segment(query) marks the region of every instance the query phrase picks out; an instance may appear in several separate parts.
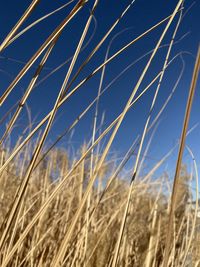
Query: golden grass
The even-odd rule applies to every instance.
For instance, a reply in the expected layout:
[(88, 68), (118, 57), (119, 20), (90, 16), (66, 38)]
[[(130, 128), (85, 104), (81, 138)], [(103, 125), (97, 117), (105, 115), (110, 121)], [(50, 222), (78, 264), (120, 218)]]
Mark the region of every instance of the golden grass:
[[(171, 53), (179, 27), (183, 17), (183, 0), (179, 0), (172, 14), (145, 31), (109, 57), (110, 46), (115, 37), (111, 40), (103, 63), (99, 64), (91, 73), (73, 88), (72, 86), (89, 62), (130, 10), (135, 1), (131, 1), (78, 68), (73, 77), (71, 77), (79, 56), (99, 2), (95, 0), (91, 11), (86, 22), (65, 76), (51, 111), (30, 131), (25, 138), (21, 136), (12, 149), (6, 141), (14, 128), (42, 72), (64, 29), (86, 4), (87, 0), (79, 0), (61, 23), (50, 35), (29, 60), (0, 97), (0, 106), (4, 103), (19, 82), (38, 59), (42, 57), (30, 82), (23, 96), (1, 119), (1, 123), (5, 122), (8, 115), (12, 114), (0, 142), (0, 266), (48, 266), (52, 267), (69, 266), (95, 266), (100, 267), (131, 266), (142, 267), (200, 266), (198, 246), (200, 235), (198, 227), (198, 173), (196, 161), (191, 148), (186, 147), (193, 161), (196, 181), (196, 196), (195, 209), (191, 204), (193, 197), (189, 183), (191, 177), (182, 161), (182, 157), (185, 146), (185, 140), (188, 132), (188, 125), (200, 64), (200, 48), (198, 52), (188, 99), (174, 181), (171, 185), (165, 175), (155, 179), (154, 173), (168, 158), (174, 150), (174, 147), (160, 159), (144, 177), (139, 176), (144, 160), (142, 153), (147, 134), (155, 125), (172, 97), (182, 76), (185, 65), (182, 52), (171, 58)], [(106, 66), (134, 44), (164, 23), (166, 24), (153, 50), (145, 54), (150, 56), (122, 111), (99, 135), (97, 135), (99, 99), (105, 91), (102, 87)], [(108, 156), (116, 136), (127, 114), (151, 87), (156, 83), (157, 85), (141, 135), (134, 139), (128, 151), (120, 161), (116, 159), (109, 161)], [(75, 120), (53, 143), (50, 147), (46, 148), (45, 143), (60, 107), (89, 80), (102, 70), (97, 97), (83, 110)], [(68, 152), (56, 148), (56, 144), (77, 125), (94, 104), (95, 106), (92, 135), (90, 144), (82, 146), (74, 159)], [(178, 56), (182, 58), (182, 69), (175, 85), (170, 94), (152, 122), (150, 122), (166, 70)], [(31, 2), (31, 4), (1, 44), (0, 51), (3, 51), (34, 26), (73, 2), (71, 1), (34, 22), (19, 32), (17, 32), (31, 13), (39, 1)], [(136, 95), (159, 50), (164, 46), (168, 49), (161, 69), (137, 97)], [(125, 180), (120, 174), (126, 164), (135, 154), (133, 169)], [(178, 17), (171, 39), (168, 45), (161, 45), (177, 15)], [(100, 151), (101, 141), (110, 133), (101, 153)], [(35, 141), (31, 138), (42, 128)], [(171, 202), (168, 200), (172, 186)], [(144, 156), (149, 151), (147, 146)]]
[[(65, 266), (81, 266), (85, 264), (89, 266), (107, 266), (113, 255), (120, 225), (130, 185), (115, 172), (107, 178), (112, 166), (105, 163), (98, 177), (97, 184), (93, 186), (90, 192), (90, 206), (84, 208), (77, 222), (77, 226), (74, 230), (64, 256)], [(127, 217), (119, 258), (119, 266), (160, 266), (164, 254), (163, 251), (167, 229), (168, 211), (168, 199), (162, 192), (166, 182), (162, 177), (156, 180), (144, 177), (135, 183)], [(10, 260), (10, 266), (38, 266), (39, 262), (44, 266), (53, 266), (52, 261), (57, 255), (65, 234), (70, 227), (76, 211), (81, 203), (90, 178), (90, 160), (89, 156), (70, 176), (60, 192), (51, 202), (23, 240)], [(26, 228), (57, 186), (62, 183), (63, 177), (72, 167), (66, 152), (55, 149), (49, 153), (48, 157), (32, 174), (21, 208), (18, 212), (18, 224), (7, 234), (1, 256), (2, 266), (5, 266), (6, 259), (17, 241)], [(24, 176), (24, 169), (19, 173), (18, 167), (25, 164), (19, 157), (1, 177), (1, 232), (3, 231), (7, 216), (17, 189)], [(183, 169), (182, 179), (183, 183), (180, 197), (185, 195), (185, 199), (179, 208), (179, 212), (176, 217), (177, 222), (182, 222), (179, 231), (175, 237), (179, 243), (184, 245), (182, 249), (178, 246), (174, 248), (174, 253), (178, 255), (174, 262), (180, 262), (185, 257), (184, 253), (189, 244), (188, 237), (184, 235), (186, 227), (190, 227), (188, 235), (192, 233), (193, 215), (192, 210), (186, 212), (186, 203), (189, 198), (190, 189), (187, 184), (190, 175)], [(98, 191), (98, 185), (103, 183), (109, 186), (104, 186)], [(7, 157), (6, 152), (1, 152), (1, 159)], [(190, 254), (195, 244), (194, 239), (190, 247)], [(98, 155), (94, 155), (94, 162), (98, 161)], [(30, 152), (24, 150), (25, 154)]]

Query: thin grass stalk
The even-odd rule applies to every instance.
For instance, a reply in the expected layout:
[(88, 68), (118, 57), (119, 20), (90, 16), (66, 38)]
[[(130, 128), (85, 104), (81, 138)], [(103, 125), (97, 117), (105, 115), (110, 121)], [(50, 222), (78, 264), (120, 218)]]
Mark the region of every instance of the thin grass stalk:
[(182, 262), (181, 267), (184, 267), (185, 265), (186, 260), (189, 252), (189, 250), (191, 246), (194, 235), (196, 225), (198, 209), (199, 207), (199, 202), (198, 204), (199, 198), (198, 199), (199, 191), (199, 184), (198, 180), (199, 180), (197, 164), (193, 153), (191, 149), (187, 146), (186, 147), (189, 152), (193, 162), (195, 172), (196, 188), (196, 197), (195, 206), (194, 217), (192, 225), (192, 227), (190, 235), (188, 242), (188, 243), (185, 250), (184, 255)]
[(24, 13), (16, 24), (9, 33), (4, 40), (0, 46), (0, 52), (2, 52), (5, 48), (11, 39), (15, 34), (20, 27), (30, 15), (36, 6), (40, 1), (41, 0), (33, 0), (30, 5)]
[[(156, 244), (155, 236), (152, 234), (151, 234), (149, 242), (149, 245), (147, 255), (145, 261), (145, 266), (147, 267), (151, 267), (152, 265), (153, 257)], [(155, 205), (154, 212), (153, 211), (152, 227), (152, 232), (154, 232), (156, 227), (157, 219), (157, 205)]]
[(162, 106), (162, 107), (159, 112), (154, 119), (153, 123), (152, 121), (152, 126), (150, 127), (153, 127), (156, 122), (171, 99), (178, 86), (178, 84), (179, 84), (184, 72), (185, 68), (185, 62), (182, 57), (182, 55), (180, 55), (181, 60), (182, 64), (181, 72), (180, 73), (177, 80), (176, 81), (174, 86), (170, 94)]
[(159, 121), (155, 126), (155, 128), (154, 128), (147, 144), (144, 152), (141, 159), (140, 163), (138, 167), (136, 179), (139, 178), (140, 173), (143, 167), (145, 159), (146, 159), (148, 153), (153, 139), (158, 127), (159, 123)]
[(0, 125), (3, 124), (12, 111), (17, 107), (18, 103), (17, 101), (5, 114), (1, 119), (0, 121)]
[(172, 228), (175, 209), (176, 198), (179, 182), (179, 176), (182, 160), (184, 149), (186, 134), (190, 116), (196, 85), (199, 73), (200, 63), (200, 45), (199, 47), (194, 68), (193, 75), (191, 83), (190, 90), (187, 103), (185, 116), (183, 126), (178, 156), (173, 186), (171, 198), (170, 209), (169, 217), (168, 230), (168, 234), (166, 240), (164, 257), (163, 262), (163, 267), (167, 267), (168, 263), (168, 257), (169, 259), (171, 240), (172, 232)]
[[(11, 249), (12, 245), (14, 241), (15, 236), (17, 232), (18, 224), (15, 224), (12, 229), (12, 231), (11, 236), (9, 241), (7, 250), (6, 251), (7, 256), (8, 254)], [(19, 219), (23, 209), (23, 203), (24, 205), (23, 201), (20, 205), (19, 210), (16, 216), (16, 221), (19, 221)]]
[(59, 11), (63, 9), (73, 2), (75, 1), (73, 0), (72, 0), (68, 2), (58, 8), (47, 14), (38, 19), (26, 27), (21, 31), (18, 33), (11, 39), (10, 40), (5, 47), (6, 48), (10, 45), (17, 39), (24, 34), (29, 30), (42, 21), (53, 15)]
[(156, 267), (157, 265), (156, 266), (157, 253), (159, 245), (160, 238), (161, 228), (161, 218), (159, 215), (158, 223), (157, 232), (157, 236), (155, 248), (153, 261), (152, 263), (152, 267)]
[[(88, 232), (89, 226), (88, 219), (88, 215), (90, 207), (90, 201), (88, 201), (88, 205), (86, 211), (85, 210), (86, 224), (84, 228), (83, 225), (83, 224), (80, 219), (79, 223), (78, 228), (79, 226), (79, 231), (80, 233), (84, 231), (85, 232), (81, 234), (83, 235), (81, 244), (83, 252), (82, 253), (82, 257), (80, 254), (80, 258), (82, 258), (82, 262), (79, 264), (84, 266), (85, 259), (86, 255), (87, 246), (88, 238)], [(84, 189), (83, 190), (84, 178), (85, 166), (85, 162), (84, 159), (80, 166), (81, 170), (80, 178), (80, 182), (79, 199), (79, 204), (81, 201), (82, 197)], [(78, 250), (77, 248), (76, 250)]]

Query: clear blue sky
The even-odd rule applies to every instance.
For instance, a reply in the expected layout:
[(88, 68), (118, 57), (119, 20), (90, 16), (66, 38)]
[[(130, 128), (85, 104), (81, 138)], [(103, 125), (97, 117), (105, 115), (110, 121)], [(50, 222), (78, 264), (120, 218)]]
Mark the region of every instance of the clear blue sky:
[[(181, 51), (187, 51), (193, 55), (184, 54), (183, 56), (186, 66), (182, 79), (170, 103), (162, 115), (160, 123), (152, 143), (149, 154), (149, 161), (153, 163), (168, 151), (176, 142), (180, 135), (184, 113), (194, 62), (194, 58), (196, 54), (200, 37), (199, 26), (200, 2), (196, 1), (183, 20), (177, 35), (177, 40), (187, 33), (186, 37), (174, 47), (171, 57)], [(110, 56), (121, 47), (159, 21), (172, 13), (177, 1), (157, 1), (137, 0), (104, 44), (78, 78), (74, 85), (88, 74), (103, 61), (108, 44), (115, 34), (127, 28), (113, 43), (110, 52)], [(75, 0), (71, 5), (42, 22), (33, 28), (6, 49), (0, 56), (0, 72), (1, 86), (0, 93), (2, 93), (24, 65), (10, 59), (26, 62), (70, 11), (76, 2)], [(104, 128), (121, 112), (131, 92), (149, 57), (147, 56), (128, 71), (103, 95), (100, 101), (99, 116), (105, 111), (105, 119)], [(73, 54), (78, 41), (83, 29), (93, 3), (89, 0), (87, 4), (66, 28), (47, 63), (41, 77), (43, 77)], [(100, 72), (84, 86), (63, 107), (57, 114), (55, 124), (49, 136), (49, 142), (54, 140), (96, 96), (100, 77)], [(155, 85), (128, 114), (125, 119), (114, 143), (112, 149), (121, 155), (127, 150), (134, 138), (142, 131), (155, 88)], [(56, 96), (66, 73), (68, 65), (66, 65), (35, 89), (28, 101), (33, 116), (38, 122), (52, 107)], [(95, 12), (95, 16), (97, 23), (97, 29), (91, 43), (81, 54), (75, 67), (75, 71), (125, 8), (130, 1), (101, 0)], [(163, 25), (130, 48), (115, 60), (107, 66), (103, 86), (104, 87), (129, 64), (153, 48), (162, 32), (164, 25)], [(15, 1), (7, 0), (2, 5), (0, 11), (0, 42), (4, 38), (23, 12), (31, 2), (26, 0)], [(177, 59), (166, 72), (157, 101), (153, 115), (154, 117), (170, 93), (181, 70), (181, 60)], [(77, 147), (84, 141), (90, 139), (94, 109), (92, 109), (77, 126), (71, 142)], [(41, 0), (37, 7), (22, 28), (37, 19), (67, 2), (63, 0), (53, 1)], [(35, 69), (33, 67), (11, 94), (1, 109), (1, 117), (20, 97), (26, 88)], [(142, 85), (140, 90), (160, 71), (167, 48), (162, 48), (156, 57)], [(199, 136), (200, 126), (188, 137), (187, 142), (192, 148), (200, 164), (200, 141)], [(198, 83), (190, 124), (192, 126), (199, 122), (200, 107), (199, 103), (200, 99), (199, 87)], [(27, 115), (25, 110), (18, 121), (19, 128), (13, 132), (13, 140), (16, 140), (16, 136), (25, 127)], [(168, 44), (175, 25), (176, 18), (162, 44)], [(61, 142), (61, 146), (68, 147), (69, 135)], [(94, 28), (94, 22), (92, 22), (87, 39), (91, 36)], [(185, 1), (185, 11), (194, 2)], [(169, 163), (173, 166), (176, 156), (176, 152)]]

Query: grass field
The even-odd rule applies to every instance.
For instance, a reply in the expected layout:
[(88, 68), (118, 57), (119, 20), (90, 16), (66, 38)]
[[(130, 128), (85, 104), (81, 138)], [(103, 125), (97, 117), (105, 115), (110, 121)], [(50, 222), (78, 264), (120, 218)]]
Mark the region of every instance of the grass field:
[[(188, 126), (200, 67), (200, 49), (198, 49), (188, 92), (188, 97), (183, 116), (182, 132), (178, 143), (150, 168), (147, 174), (142, 174), (143, 163), (153, 136), (149, 138), (148, 133), (155, 130), (160, 117), (173, 96), (175, 87), (155, 117), (152, 116), (166, 69), (170, 68), (176, 58), (183, 56), (183, 52), (172, 57), (171, 53), (176, 42), (177, 34), (184, 15), (184, 1), (179, 0), (171, 14), (160, 22), (156, 22), (126, 45), (110, 56), (108, 46), (104, 61), (94, 68), (90, 73), (73, 88), (73, 82), (77, 80), (96, 53), (110, 37), (120, 36), (121, 32), (113, 35), (114, 30), (130, 10), (135, 1), (129, 4), (97, 44), (91, 46), (90, 52), (81, 64), (75, 68), (99, 4), (99, 0), (93, 1), (93, 7), (83, 27), (81, 35), (69, 64), (68, 68), (52, 107), (48, 114), (37, 123), (29, 121), (23, 130), (18, 123), (25, 109), (30, 116), (32, 110), (27, 103), (45, 68), (48, 60), (62, 36), (65, 27), (70, 27), (70, 23), (90, 1), (80, 0), (67, 2), (62, 8), (69, 5), (69, 11), (65, 18), (41, 45), (12, 80), (0, 96), (0, 106), (6, 105), (17, 86), (30, 70), (34, 67), (34, 72), (26, 89), (10, 108), (1, 114), (0, 122), (3, 130), (0, 143), (0, 266), (33, 267), (87, 266), (106, 267), (124, 266), (167, 267), (200, 266), (199, 195), (197, 163), (192, 150), (186, 144), (187, 133), (193, 135)], [(129, 48), (153, 31), (161, 25), (163, 28), (155, 46), (148, 54), (148, 59), (127, 101), (118, 116), (105, 128), (99, 118), (99, 101), (104, 92), (102, 86), (107, 65)], [(127, 114), (146, 93), (152, 85), (156, 86), (148, 113), (139, 136), (134, 141), (125, 155), (119, 159), (115, 154), (111, 158), (112, 146)], [(60, 133), (55, 142), (47, 143), (59, 109), (81, 89), (97, 73), (101, 74), (97, 95), (64, 132)], [(56, 145), (81, 122), (85, 114), (92, 111), (92, 132), (89, 141), (83, 144), (73, 153)], [(39, 0), (33, 0), (0, 45), (0, 52), (2, 53), (30, 30), (59, 10), (53, 12), (25, 27), (24, 24), (35, 8), (39, 8)], [(160, 70), (143, 90), (138, 91), (159, 50), (162, 46), (166, 47), (166, 53)], [(168, 159), (175, 149), (179, 148), (172, 183), (167, 172), (163, 172), (158, 179), (155, 173)], [(192, 174), (183, 160), (184, 149), (188, 152), (192, 160)], [(130, 172), (123, 172), (124, 168), (134, 154), (134, 162)], [(171, 29), (172, 33), (167, 45), (162, 44), (164, 39)], [(16, 128), (18, 132), (17, 137), (13, 138), (12, 132)], [(91, 37), (88, 47), (94, 42)], [(48, 79), (48, 75), (41, 77)]]

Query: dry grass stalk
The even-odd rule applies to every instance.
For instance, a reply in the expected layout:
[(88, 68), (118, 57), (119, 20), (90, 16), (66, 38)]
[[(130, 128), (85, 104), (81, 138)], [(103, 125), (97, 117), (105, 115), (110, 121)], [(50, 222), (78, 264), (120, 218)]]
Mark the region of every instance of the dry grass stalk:
[(175, 175), (174, 180), (173, 188), (170, 205), (170, 211), (168, 227), (168, 235), (166, 241), (165, 255), (163, 265), (163, 267), (167, 267), (170, 250), (171, 241), (172, 235), (172, 228), (174, 215), (176, 207), (175, 205), (176, 201), (177, 193), (179, 185), (179, 176), (182, 160), (182, 159), (185, 143), (186, 134), (190, 116), (191, 109), (197, 81), (199, 73), (200, 63), (200, 47), (199, 47), (195, 65), (194, 68), (193, 75), (191, 83), (190, 90), (188, 97), (188, 100), (186, 108), (186, 112), (182, 131), (179, 152), (177, 162)]

